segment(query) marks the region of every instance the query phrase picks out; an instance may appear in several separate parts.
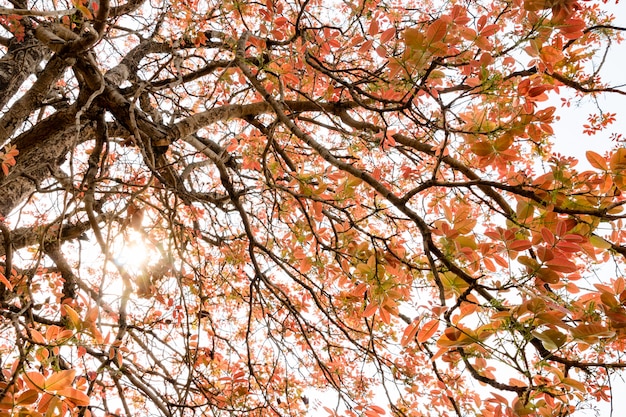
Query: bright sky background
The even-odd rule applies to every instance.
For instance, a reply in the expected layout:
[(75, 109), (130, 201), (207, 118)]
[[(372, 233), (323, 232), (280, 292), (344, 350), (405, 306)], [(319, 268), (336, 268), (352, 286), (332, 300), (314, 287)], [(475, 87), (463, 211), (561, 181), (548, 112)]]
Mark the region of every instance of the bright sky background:
[[(617, 113), (617, 121), (606, 130), (593, 136), (589, 136), (581, 132), (589, 114), (599, 112), (591, 99), (585, 99), (579, 107), (572, 106), (568, 108), (559, 109), (557, 113), (561, 114), (561, 120), (555, 125), (555, 151), (565, 155), (577, 157), (580, 162), (578, 168), (582, 170), (591, 168), (585, 157), (585, 151), (590, 150), (603, 154), (617, 144), (609, 140), (611, 133), (615, 132), (622, 133), (626, 141), (626, 96), (615, 94), (610, 94), (598, 99), (598, 103), (602, 110)], [(615, 87), (626, 84), (626, 42), (619, 45), (613, 44), (603, 71), (603, 80)], [(612, 11), (615, 17), (614, 25), (626, 28), (626, 2), (614, 4), (615, 0), (609, 0), (613, 3), (603, 6)], [(560, 106), (559, 99), (555, 106)], [(626, 92), (626, 86), (622, 89)]]
[[(592, 100), (586, 99), (577, 107), (562, 108), (557, 111), (561, 116), (561, 120), (555, 125), (554, 151), (564, 155), (576, 157), (579, 161), (577, 168), (582, 171), (592, 168), (585, 158), (586, 150), (592, 150), (602, 155), (613, 148), (618, 144), (610, 139), (611, 133), (621, 133), (626, 141), (626, 96), (615, 94), (610, 94), (598, 99), (598, 104), (603, 111), (617, 113), (617, 121), (604, 131), (592, 136), (582, 133), (584, 125), (589, 114), (598, 112), (596, 105)], [(589, 410), (576, 412), (573, 417), (622, 417), (626, 409), (626, 371), (614, 377), (612, 381), (613, 394), (612, 415), (610, 403), (598, 403), (599, 413)], [(603, 72), (603, 80), (615, 88), (626, 84), (626, 42), (619, 45), (613, 44)], [(611, 0), (612, 4), (606, 6), (608, 10), (612, 10), (615, 17), (614, 25), (626, 27), (626, 1), (616, 4)], [(607, 272), (609, 278), (614, 278), (614, 271)], [(560, 101), (554, 104), (560, 107)], [(621, 88), (626, 91), (626, 87)]]

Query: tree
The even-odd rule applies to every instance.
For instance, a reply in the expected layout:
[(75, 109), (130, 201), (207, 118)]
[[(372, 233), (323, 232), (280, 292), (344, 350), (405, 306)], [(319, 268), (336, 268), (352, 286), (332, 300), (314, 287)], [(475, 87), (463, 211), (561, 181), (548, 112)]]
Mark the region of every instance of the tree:
[[(626, 282), (623, 276), (626, 236), (623, 231), (626, 182), (626, 152), (621, 135), (614, 135), (615, 147), (604, 155), (587, 151), (588, 170), (578, 170), (575, 159), (552, 153), (553, 125), (576, 101), (626, 93), (602, 81), (604, 57), (624, 34), (601, 4), (568, 0), (429, 2), (283, 0), (251, 1), (37, 1), (12, 0), (0, 10), (4, 32), (0, 62), (1, 201), (0, 350), (0, 416), (189, 416), (193, 415), (282, 416), (325, 415), (368, 416), (565, 416), (611, 395), (610, 377), (626, 366)], [(601, 108), (573, 141), (584, 141), (584, 134), (604, 134), (616, 115)], [(326, 398), (323, 404), (308, 400), (316, 395)]]

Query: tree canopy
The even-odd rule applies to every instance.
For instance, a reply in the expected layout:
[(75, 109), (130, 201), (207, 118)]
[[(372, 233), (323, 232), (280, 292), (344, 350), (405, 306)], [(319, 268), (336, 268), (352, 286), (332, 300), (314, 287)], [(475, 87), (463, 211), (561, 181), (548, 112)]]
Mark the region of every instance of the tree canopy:
[[(622, 135), (613, 133), (614, 147), (604, 154), (586, 151), (588, 169), (577, 167), (578, 160), (552, 152), (555, 121), (568, 118), (569, 107), (607, 95), (624, 97), (626, 89), (603, 80), (605, 59), (624, 34), (600, 1), (564, 0), (265, 0), (99, 0), (7, 0), (0, 9), (0, 136), (3, 148), (0, 154), (0, 416), (307, 416), (566, 416), (611, 398), (611, 376), (626, 367), (626, 234), (625, 229), (626, 149)], [(589, 135), (608, 135), (616, 114), (599, 106), (580, 133), (566, 139), (583, 147)]]

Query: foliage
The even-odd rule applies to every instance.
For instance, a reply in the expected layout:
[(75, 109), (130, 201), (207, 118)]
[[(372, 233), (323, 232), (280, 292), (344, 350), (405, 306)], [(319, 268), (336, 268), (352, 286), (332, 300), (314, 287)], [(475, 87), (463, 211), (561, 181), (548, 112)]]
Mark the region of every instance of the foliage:
[[(626, 92), (602, 82), (604, 57), (623, 35), (599, 2), (564, 0), (375, 1), (269, 0), (264, 2), (203, 0), (51, 1), (12, 0), (1, 9), (0, 103), (1, 168), (0, 381), (0, 416), (133, 416), (137, 415), (296, 416), (563, 416), (611, 397), (610, 377), (626, 366), (626, 281), (622, 272), (626, 250), (623, 207), (626, 188), (626, 148), (619, 142), (606, 154), (587, 151), (588, 170), (578, 169), (576, 160), (551, 152), (555, 123), (576, 100)], [(603, 133), (617, 115), (599, 108), (572, 143)]]

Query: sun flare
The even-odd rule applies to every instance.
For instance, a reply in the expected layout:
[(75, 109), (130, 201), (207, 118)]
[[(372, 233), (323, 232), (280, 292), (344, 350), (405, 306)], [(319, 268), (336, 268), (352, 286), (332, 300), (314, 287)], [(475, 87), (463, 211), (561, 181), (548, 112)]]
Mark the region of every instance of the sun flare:
[(143, 269), (148, 262), (150, 254), (150, 252), (145, 241), (141, 233), (132, 230), (127, 232), (126, 238), (122, 241), (115, 258), (115, 263), (119, 266), (123, 267), (126, 271), (132, 274), (137, 274)]

